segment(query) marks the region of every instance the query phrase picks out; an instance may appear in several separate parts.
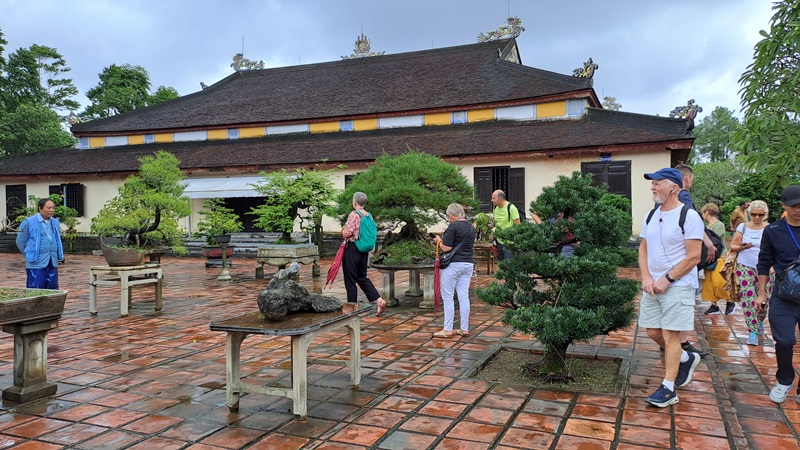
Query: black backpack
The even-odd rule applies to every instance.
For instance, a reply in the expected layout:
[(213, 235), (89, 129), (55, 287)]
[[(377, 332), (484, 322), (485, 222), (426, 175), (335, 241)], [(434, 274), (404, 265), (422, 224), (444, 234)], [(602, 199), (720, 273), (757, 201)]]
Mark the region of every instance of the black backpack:
[[(521, 224), (526, 222), (526, 216), (525, 211), (526, 210), (517, 208), (519, 215)], [(509, 220), (510, 220), (510, 210), (511, 202), (507, 202), (507, 212)]]
[[(697, 266), (698, 270), (715, 270), (719, 257), (721, 257), (725, 250), (723, 238), (713, 231), (704, 227), (704, 231), (709, 238), (716, 249), (717, 258), (710, 263), (707, 262), (708, 248), (703, 244), (701, 244), (701, 261)], [(689, 207), (684, 204), (681, 209), (679, 220), (679, 225), (683, 234), (685, 234), (684, 226)], [(651, 210), (646, 219), (646, 224), (650, 224), (649, 223), (656, 210), (655, 208)]]

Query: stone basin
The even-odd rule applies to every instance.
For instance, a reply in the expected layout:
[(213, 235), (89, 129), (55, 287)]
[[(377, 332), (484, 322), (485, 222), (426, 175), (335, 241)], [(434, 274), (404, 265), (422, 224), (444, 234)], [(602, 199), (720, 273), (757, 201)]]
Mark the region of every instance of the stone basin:
[(63, 313), (66, 297), (68, 291), (55, 290), (0, 287), (0, 325), (15, 323), (28, 323), (59, 318)]

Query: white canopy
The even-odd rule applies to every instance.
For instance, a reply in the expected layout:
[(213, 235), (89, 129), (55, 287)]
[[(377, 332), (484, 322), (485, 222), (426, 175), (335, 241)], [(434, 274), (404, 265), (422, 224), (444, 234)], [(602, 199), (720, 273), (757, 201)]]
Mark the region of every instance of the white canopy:
[(238, 176), (234, 177), (204, 178), (188, 178), (183, 181), (187, 186), (183, 194), (191, 199), (210, 198), (251, 197), (258, 197), (261, 195), (250, 185), (264, 180), (263, 176)]

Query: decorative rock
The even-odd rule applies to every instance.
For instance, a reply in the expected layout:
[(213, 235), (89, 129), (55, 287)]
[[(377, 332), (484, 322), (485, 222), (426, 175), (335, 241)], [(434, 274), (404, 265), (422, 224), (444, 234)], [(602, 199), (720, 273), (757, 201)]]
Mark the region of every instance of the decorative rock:
[(294, 261), (287, 269), (281, 269), (272, 278), (267, 288), (260, 293), (257, 300), (259, 309), (267, 321), (274, 322), (280, 321), (288, 314), (309, 311), (322, 313), (341, 310), (342, 305), (339, 299), (331, 296), (310, 293), (306, 288), (294, 281), (299, 278), (300, 265)]

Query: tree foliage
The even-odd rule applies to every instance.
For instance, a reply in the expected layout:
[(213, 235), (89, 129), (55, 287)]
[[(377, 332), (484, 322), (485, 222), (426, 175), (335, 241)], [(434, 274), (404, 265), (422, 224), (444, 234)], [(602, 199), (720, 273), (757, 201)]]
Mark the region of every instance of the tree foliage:
[(0, 29), (0, 157), (14, 156), (72, 145), (75, 141), (69, 133), (62, 128), (62, 119), (58, 114), (59, 110), (77, 107), (77, 103), (72, 97), (78, 93), (71, 79), (61, 77), (71, 70), (56, 49), (35, 44), (28, 49), (21, 48), (10, 55), (7, 61), (3, 56), (6, 42)]
[(733, 115), (733, 111), (722, 106), (718, 106), (694, 128), (693, 133), (695, 140), (693, 144), (691, 160), (695, 164), (701, 162), (716, 162), (729, 160), (733, 155), (732, 135), (741, 127), (740, 120)]
[(603, 98), (602, 105), (604, 109), (615, 111), (619, 111), (622, 107), (622, 105), (618, 103), (616, 97), (607, 96)]
[(0, 113), (0, 153), (3, 157), (16, 156), (69, 146), (75, 144), (75, 139), (67, 132), (62, 129), (60, 119), (54, 111), (41, 104), (26, 104), (19, 105), (13, 112)]
[(191, 210), (189, 199), (183, 195), (185, 187), (183, 181), (185, 176), (179, 167), (179, 160), (172, 154), (162, 150), (152, 155), (147, 155), (139, 158), (140, 166), (138, 173), (129, 176), (118, 189), (118, 195), (108, 201), (92, 220), (91, 231), (102, 237), (120, 237), (124, 246), (143, 248), (155, 245), (169, 245), (177, 252), (185, 251), (183, 244), (184, 232), (178, 227), (178, 220), (190, 214)]
[(376, 159), (375, 163), (367, 170), (355, 175), (347, 187), (337, 198), (338, 207), (337, 212), (343, 225), (346, 221), (348, 215), (352, 208), (352, 200), (354, 192), (363, 192), (368, 196), (367, 210), (373, 214), (380, 228), (392, 230), (401, 225), (415, 231), (430, 226), (446, 219), (445, 212), (448, 205), (455, 202), (463, 205), (475, 212), (478, 206), (473, 186), (461, 172), (460, 168), (437, 157), (409, 148), (407, 152), (396, 156), (385, 154)]
[(760, 32), (763, 39), (756, 44), (753, 62), (741, 76), (740, 82), (743, 86), (741, 93), (744, 116), (742, 129), (736, 132), (734, 138), (738, 149), (745, 154), (747, 164), (757, 172), (766, 174), (768, 185), (787, 186), (790, 182), (790, 177), (800, 172), (800, 90), (800, 3), (796, 0), (775, 1), (769, 30)]
[[(553, 186), (544, 188), (542, 194), (531, 204), (531, 208), (546, 217), (556, 217), (563, 211), (563, 220), (544, 221), (540, 224), (526, 223), (496, 232), (514, 252), (514, 258), (500, 262), (495, 277), (503, 282), (493, 281), (488, 287), (476, 289), (478, 297), (487, 303), (507, 307), (503, 321), (519, 332), (535, 336), (546, 348), (543, 374), (559, 378), (569, 378), (564, 371), (567, 348), (574, 342), (587, 342), (599, 335), (627, 327), (635, 316), (633, 300), (640, 290), (637, 281), (617, 277), (618, 266), (633, 260), (632, 252), (621, 248), (629, 239), (631, 218), (624, 205), (614, 199), (601, 200), (606, 194), (605, 189), (591, 186), (591, 178), (574, 171), (571, 177), (561, 176)], [(571, 231), (580, 242), (572, 257), (550, 254), (552, 243), (561, 240), (567, 231)]]
[(734, 196), (739, 182), (746, 174), (742, 167), (733, 160), (729, 159), (724, 161), (703, 163), (694, 165), (693, 168), (695, 176), (691, 191), (692, 197), (695, 204), (698, 209), (707, 203), (712, 203), (721, 206)]
[[(338, 167), (330, 170), (310, 170), (302, 168), (290, 173), (285, 169), (270, 173), (263, 173), (264, 179), (253, 186), (265, 200), (263, 204), (252, 209), (251, 214), (258, 217), (254, 222), (257, 227), (265, 231), (277, 231), (282, 233), (281, 241), (288, 243), (292, 241), (291, 234), (299, 218), (302, 228), (310, 231), (319, 228), (323, 215), (332, 215), (334, 211), (332, 202), (338, 192), (333, 183), (332, 178), (333, 171), (342, 168)], [(305, 225), (301, 224), (305, 219)]]
[(220, 246), (215, 237), (241, 231), (243, 227), (241, 220), (234, 210), (225, 206), (225, 200), (222, 198), (212, 198), (204, 200), (203, 204), (204, 210), (198, 212), (202, 218), (198, 221), (195, 234), (195, 237), (205, 237), (207, 246)]
[(175, 88), (171, 87), (167, 87), (162, 85), (158, 87), (156, 91), (148, 98), (148, 106), (154, 105), (160, 103), (170, 100), (175, 99), (179, 97), (179, 93)]
[(99, 76), (100, 81), (96, 86), (88, 90), (86, 94), (91, 102), (82, 115), (89, 119), (107, 117), (131, 111), (146, 106), (149, 97), (150, 81), (149, 75), (143, 67), (126, 64), (120, 66), (114, 64), (103, 69)]

